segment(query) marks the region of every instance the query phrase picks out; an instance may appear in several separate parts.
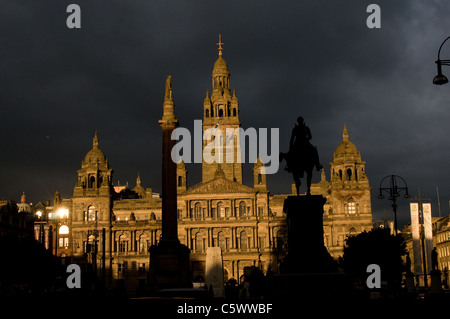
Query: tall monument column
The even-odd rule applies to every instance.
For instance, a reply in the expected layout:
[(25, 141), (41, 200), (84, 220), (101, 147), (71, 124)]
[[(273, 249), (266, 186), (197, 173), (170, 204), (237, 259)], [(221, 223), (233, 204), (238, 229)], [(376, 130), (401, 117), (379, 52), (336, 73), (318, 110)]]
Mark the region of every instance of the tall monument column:
[(177, 195), (176, 172), (176, 164), (171, 158), (171, 151), (175, 144), (175, 140), (170, 139), (173, 131), (178, 125), (178, 121), (175, 117), (174, 112), (174, 104), (172, 96), (171, 81), (171, 76), (167, 77), (165, 91), (165, 97), (163, 107), (163, 116), (159, 123), (162, 129), (162, 213), (162, 241), (178, 241), (177, 228)]
[(149, 282), (152, 290), (158, 290), (166, 288), (183, 288), (192, 286), (190, 275), (189, 258), (190, 252), (189, 248), (179, 242), (177, 231), (177, 186), (176, 173), (177, 169), (176, 164), (171, 157), (171, 151), (175, 144), (175, 141), (171, 140), (171, 134), (178, 124), (174, 114), (174, 103), (172, 98), (171, 75), (166, 79), (165, 96), (163, 106), (163, 116), (159, 123), (162, 129), (163, 136), (162, 137), (162, 237), (158, 245), (152, 245), (149, 250), (150, 254), (150, 263)]

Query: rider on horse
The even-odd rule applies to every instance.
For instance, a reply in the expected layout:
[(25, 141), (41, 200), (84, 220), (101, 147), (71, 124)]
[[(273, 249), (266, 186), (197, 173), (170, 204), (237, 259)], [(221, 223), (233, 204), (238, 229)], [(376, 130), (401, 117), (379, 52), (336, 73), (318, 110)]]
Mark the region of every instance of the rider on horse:
[[(304, 122), (303, 117), (298, 117), (297, 122), (292, 131), (289, 149), (289, 153), (293, 158), (298, 160), (302, 156), (308, 156), (308, 154), (311, 156), (318, 172), (322, 167), (321, 163), (320, 165), (317, 148), (313, 146), (310, 142), (312, 138), (311, 132), (308, 126)], [(289, 171), (289, 166), (285, 169)]]
[(300, 184), (300, 178), (303, 178), (305, 170), (307, 173), (307, 185), (308, 189), (306, 193), (310, 193), (311, 176), (312, 168), (315, 166), (318, 172), (323, 167), (320, 163), (317, 148), (310, 143), (311, 138), (312, 138), (310, 129), (306, 126), (302, 117), (298, 117), (297, 122), (298, 122), (293, 129), (290, 140), (289, 151), (288, 153), (280, 153), (280, 161), (286, 158), (287, 165), (285, 169), (289, 172), (293, 173), (298, 195)]

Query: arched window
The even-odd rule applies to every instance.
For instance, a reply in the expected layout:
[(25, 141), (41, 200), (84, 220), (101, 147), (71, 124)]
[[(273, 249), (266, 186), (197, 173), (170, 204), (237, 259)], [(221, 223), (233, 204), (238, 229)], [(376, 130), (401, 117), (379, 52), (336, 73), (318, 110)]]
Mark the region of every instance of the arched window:
[(200, 203), (196, 203), (194, 207), (194, 218), (200, 218), (204, 217), (202, 215), (202, 208)]
[(89, 188), (93, 188), (96, 187), (95, 182), (95, 176), (91, 176), (89, 179)]
[(345, 214), (355, 214), (357, 211), (356, 206), (357, 208), (357, 204), (353, 198), (350, 198), (344, 206), (344, 210)]
[(218, 247), (219, 247), (223, 250), (225, 250), (226, 246), (225, 248), (225, 237), (223, 232), (219, 232), (217, 235), (217, 239)]
[(258, 174), (258, 184), (261, 184), (262, 182), (262, 175), (260, 174)]
[(147, 236), (145, 234), (141, 234), (139, 238), (139, 252), (141, 252), (143, 253), (147, 251), (147, 242), (148, 244)]
[(59, 229), (59, 235), (64, 235), (69, 234), (69, 227), (65, 225), (62, 225)]
[(348, 170), (347, 168), (346, 174), (347, 180), (350, 181), (351, 179), (352, 174), (352, 170), (349, 168)]
[(223, 117), (223, 109), (221, 109), (223, 108), (219, 109), (219, 117)]
[(243, 250), (247, 250), (248, 248), (248, 240), (247, 233), (244, 231), (243, 230), (240, 234), (240, 249)]
[(221, 218), (225, 217), (225, 210), (223, 206), (222, 202), (219, 202), (217, 205), (217, 216)]
[(285, 234), (282, 230), (278, 230), (276, 234), (276, 239), (275, 244), (276, 242), (276, 248), (278, 249), (282, 249), (284, 247), (285, 243)]
[(342, 170), (339, 170), (339, 177), (341, 181), (343, 177), (342, 174)]
[(182, 187), (183, 183), (183, 179), (182, 176), (178, 176), (178, 187)]
[(96, 242), (95, 237), (94, 235), (90, 235), (86, 244), (86, 252), (89, 253), (95, 253), (96, 251)]
[(209, 117), (209, 109), (206, 109), (206, 113), (205, 111), (206, 117)]
[(128, 241), (126, 239), (125, 235), (121, 235), (119, 238), (118, 245), (118, 252), (121, 253), (127, 252), (128, 248)]
[(90, 221), (96, 221), (97, 219), (97, 212), (95, 211), (95, 207), (93, 206), (89, 206), (87, 213), (87, 220)]
[(203, 250), (203, 239), (201, 233), (197, 232), (199, 233), (196, 233), (195, 237), (195, 241), (194, 245), (195, 243), (194, 249), (197, 250)]
[(246, 205), (244, 201), (241, 201), (239, 204), (239, 217), (242, 217), (246, 216)]
[(236, 108), (233, 108), (233, 116), (236, 116)]

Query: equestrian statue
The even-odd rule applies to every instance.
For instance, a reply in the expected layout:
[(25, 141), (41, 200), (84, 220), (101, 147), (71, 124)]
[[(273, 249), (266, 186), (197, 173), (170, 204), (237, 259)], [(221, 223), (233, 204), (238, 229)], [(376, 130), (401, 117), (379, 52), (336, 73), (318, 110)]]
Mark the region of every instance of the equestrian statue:
[(312, 137), (311, 132), (308, 126), (305, 125), (303, 117), (298, 117), (290, 138), (289, 151), (286, 153), (281, 152), (279, 159), (281, 163), (284, 158), (287, 164), (285, 170), (293, 174), (297, 192), (297, 196), (299, 196), (299, 191), (301, 183), (301, 178), (303, 178), (306, 171), (307, 187), (307, 195), (311, 195), (310, 191), (312, 176), (314, 165), (319, 172), (323, 167), (320, 163), (317, 148), (310, 143)]

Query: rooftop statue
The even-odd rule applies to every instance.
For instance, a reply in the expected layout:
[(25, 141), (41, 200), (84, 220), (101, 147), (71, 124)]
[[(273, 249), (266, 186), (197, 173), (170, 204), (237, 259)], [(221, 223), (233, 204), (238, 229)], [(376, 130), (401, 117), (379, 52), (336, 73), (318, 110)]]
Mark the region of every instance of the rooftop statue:
[(315, 165), (317, 171), (322, 170), (322, 165), (320, 163), (317, 148), (310, 143), (312, 136), (309, 127), (304, 123), (304, 119), (301, 117), (297, 117), (297, 122), (293, 128), (290, 140), (289, 151), (286, 153), (280, 153), (280, 162), (284, 159), (288, 165), (284, 169), (293, 175), (297, 191), (297, 195), (299, 195), (299, 190), (301, 183), (301, 179), (306, 171), (307, 185), (307, 195), (310, 195), (310, 191), (312, 175), (312, 171)]

